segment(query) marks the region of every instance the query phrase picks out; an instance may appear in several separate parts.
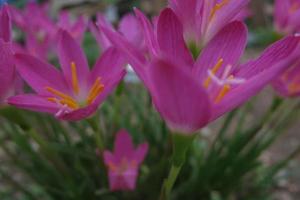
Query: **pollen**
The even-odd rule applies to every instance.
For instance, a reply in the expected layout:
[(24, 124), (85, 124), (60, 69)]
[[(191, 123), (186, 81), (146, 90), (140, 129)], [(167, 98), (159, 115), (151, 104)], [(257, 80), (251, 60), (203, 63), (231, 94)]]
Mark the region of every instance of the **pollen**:
[(73, 109), (75, 109), (79, 108), (78, 104), (77, 103), (72, 97), (61, 92), (57, 90), (50, 87), (46, 87), (45, 89), (50, 93), (57, 97), (58, 98), (52, 97), (47, 98), (48, 101), (55, 103), (60, 103), (69, 107)]
[(214, 17), (217, 11), (221, 9), (223, 8), (221, 7), (223, 7), (227, 4), (228, 4), (230, 0), (223, 0), (219, 3), (218, 3), (212, 8), (209, 19), (211, 21)]
[[(224, 62), (222, 58), (218, 60), (218, 61), (211, 71), (213, 75), (214, 74), (215, 75), (219, 70), (223, 63)], [(207, 89), (211, 83), (212, 81), (211, 77), (209, 75), (206, 80), (204, 82), (204, 84), (203, 82), (205, 88)]]
[(72, 84), (73, 90), (75, 93), (76, 94), (80, 93), (79, 92), (79, 86), (77, 72), (77, 68), (75, 62), (71, 62), (71, 68), (72, 80)]

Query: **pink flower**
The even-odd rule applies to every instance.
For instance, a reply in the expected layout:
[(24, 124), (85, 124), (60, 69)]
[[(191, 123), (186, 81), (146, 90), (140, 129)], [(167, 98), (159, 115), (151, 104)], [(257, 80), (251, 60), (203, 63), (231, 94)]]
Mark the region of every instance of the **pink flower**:
[[(145, 50), (145, 45), (141, 27), (137, 18), (132, 14), (125, 14), (120, 21), (118, 29), (119, 32), (122, 33), (127, 40), (133, 44), (138, 48), (142, 50)], [(113, 26), (107, 21), (103, 15), (99, 14), (97, 16), (97, 20), (96, 24), (92, 23), (90, 25), (90, 29), (92, 33), (93, 34), (102, 50), (104, 50), (112, 45), (108, 38), (105, 35), (99, 28), (100, 25), (113, 30)]]
[(274, 81), (273, 80), (273, 84), (272, 84), (274, 88), (281, 96), (286, 97), (299, 97), (300, 95), (300, 62), (299, 58), (297, 62), (296, 62), (278, 78)]
[(246, 45), (247, 37), (247, 30), (245, 25), (241, 22), (232, 22), (224, 27), (202, 50), (196, 60), (194, 60), (185, 43), (182, 24), (172, 10), (167, 8), (160, 13), (155, 31), (151, 24), (143, 14), (137, 11), (139, 18), (144, 25), (144, 35), (150, 54), (145, 56), (133, 45), (120, 35), (104, 27), (102, 28), (108, 38), (121, 50), (126, 53), (130, 63), (136, 72), (150, 92), (155, 106), (158, 111), (165, 120), (170, 128), (175, 132), (184, 133), (193, 133), (207, 124), (242, 104), (257, 93), (274, 78), (283, 72), (288, 65), (294, 61), (289, 55), (292, 54), (299, 42), (299, 37), (291, 36), (283, 39), (266, 49), (258, 59), (252, 60), (244, 64), (240, 64), (240, 58), (243, 54)]
[(121, 54), (116, 49), (111, 48), (104, 52), (95, 65), (93, 69), (89, 71), (87, 60), (82, 50), (78, 44), (71, 36), (68, 32), (61, 30), (58, 45), (58, 56), (61, 64), (62, 72), (58, 71), (55, 67), (39, 59), (27, 54), (15, 54), (15, 60), (16, 66), (18, 71), (22, 77), (32, 88), (37, 94), (30, 94), (15, 96), (8, 99), (8, 103), (17, 107), (35, 111), (52, 113), (59, 119), (75, 121), (88, 117), (94, 113), (100, 104), (126, 74), (123, 68), (124, 60)]
[(229, 23), (235, 20), (239, 19), (243, 19), (241, 15), (245, 14), (245, 10), (250, 0), (183, 0), (169, 0), (169, 4), (170, 6), (176, 14), (183, 25), (184, 33), (184, 37), (186, 41), (189, 45), (194, 44), (200, 49), (204, 46), (225, 26)]
[(82, 17), (79, 17), (76, 21), (72, 22), (69, 15), (68, 11), (61, 11), (60, 16), (57, 22), (50, 18), (49, 14), (49, 4), (45, 3), (43, 4), (39, 4), (32, 2), (27, 4), (24, 10), (19, 10), (11, 6), (10, 9), (12, 13), (12, 17), (13, 21), (25, 34), (25, 47), (19, 46), (21, 45), (16, 45), (15, 51), (22, 53), (29, 53), (41, 59), (47, 60), (49, 52), (51, 52), (54, 48), (55, 41), (57, 41), (57, 33), (60, 28), (62, 28), (69, 32), (75, 39), (80, 44), (87, 26), (86, 20)]
[(108, 169), (110, 190), (112, 191), (123, 190), (134, 190), (136, 187), (136, 181), (138, 176), (138, 172), (139, 168), (145, 157), (148, 151), (148, 144), (146, 143), (140, 144), (135, 150), (130, 135), (124, 130), (120, 130), (117, 134), (114, 146), (114, 152), (104, 151), (104, 162)]
[(274, 15), (275, 27), (278, 32), (284, 34), (292, 34), (300, 31), (300, 20), (299, 22), (300, 16), (300, 0), (275, 0), (275, 8)]

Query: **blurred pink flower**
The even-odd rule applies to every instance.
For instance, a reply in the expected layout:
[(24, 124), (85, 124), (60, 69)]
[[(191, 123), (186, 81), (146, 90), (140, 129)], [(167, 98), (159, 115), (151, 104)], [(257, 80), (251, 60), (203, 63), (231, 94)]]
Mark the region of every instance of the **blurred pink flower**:
[[(145, 44), (141, 26), (139, 23), (138, 19), (132, 14), (126, 14), (121, 19), (118, 27), (118, 31), (123, 34), (126, 39), (138, 48), (142, 50), (145, 50)], [(103, 26), (110, 29), (113, 29), (113, 26), (107, 21), (103, 15), (99, 14), (98, 13), (96, 24), (92, 22), (91, 24), (90, 22), (90, 29), (92, 33), (96, 39), (101, 49), (104, 50), (111, 46), (112, 44), (99, 27), (99, 26)]]
[(18, 71), (22, 77), (32, 88), (38, 94), (28, 94), (15, 96), (8, 99), (8, 103), (17, 107), (35, 111), (52, 113), (59, 119), (74, 121), (88, 117), (94, 113), (98, 107), (124, 76), (126, 71), (123, 69), (124, 61), (123, 56), (116, 49), (111, 48), (104, 52), (96, 63), (94, 68), (90, 71), (84, 53), (78, 44), (68, 32), (61, 30), (58, 45), (58, 54), (62, 70), (62, 74), (54, 66), (30, 55), (26, 54), (15, 54), (15, 60), (16, 66)]
[(78, 43), (81, 43), (85, 31), (87, 26), (87, 22), (83, 17), (79, 17), (78, 19), (73, 22), (70, 18), (68, 11), (61, 11), (58, 20), (56, 21), (52, 19), (49, 14), (49, 3), (40, 4), (33, 2), (29, 2), (23, 10), (19, 10), (11, 5), (10, 10), (12, 13), (12, 19), (16, 26), (20, 28), (25, 34), (25, 47), (19, 45), (15, 45), (15, 51), (21, 53), (28, 53), (37, 57), (44, 60), (47, 60), (49, 52), (51, 52), (55, 47), (55, 41), (57, 41), (57, 33), (60, 28), (64, 29), (70, 33)]
[(274, 19), (276, 31), (285, 35), (286, 34), (292, 34), (300, 31), (300, 0), (275, 0), (275, 4)]
[(112, 152), (108, 151), (104, 151), (104, 162), (108, 169), (109, 183), (111, 191), (123, 190), (134, 190), (136, 187), (136, 182), (138, 175), (139, 168), (145, 157), (148, 151), (148, 144), (146, 143), (141, 144), (135, 149), (130, 136), (125, 130), (122, 130), (117, 133), (116, 138), (114, 145), (114, 151)]
[(300, 95), (300, 61), (299, 58), (297, 62), (296, 62), (277, 79), (274, 81), (273, 82), (273, 88), (283, 97), (299, 97)]
[(160, 13), (155, 30), (148, 19), (140, 12), (136, 10), (138, 17), (144, 25), (144, 34), (146, 43), (149, 50), (149, 55), (144, 55), (133, 45), (118, 33), (104, 27), (102, 29), (115, 46), (125, 52), (133, 68), (150, 92), (155, 106), (158, 111), (165, 120), (170, 128), (175, 132), (184, 133), (193, 133), (215, 119), (237, 107), (259, 92), (266, 85), (285, 70), (288, 65), (294, 61), (294, 57), (289, 57), (294, 51), (299, 42), (299, 37), (295, 36), (287, 37), (277, 42), (265, 50), (258, 59), (251, 60), (244, 64), (240, 64), (240, 58), (244, 52), (247, 40), (247, 30), (245, 25), (241, 22), (236, 21), (230, 23), (223, 28), (218, 33), (202, 50), (196, 60), (194, 60), (185, 43), (182, 24), (175, 14), (171, 9), (167, 8)]
[(183, 25), (184, 33), (184, 37), (188, 45), (193, 44), (199, 48), (203, 48), (221, 29), (229, 23), (235, 20), (243, 20), (245, 16), (247, 6), (250, 0), (183, 0), (169, 0), (169, 4), (172, 9), (176, 14)]

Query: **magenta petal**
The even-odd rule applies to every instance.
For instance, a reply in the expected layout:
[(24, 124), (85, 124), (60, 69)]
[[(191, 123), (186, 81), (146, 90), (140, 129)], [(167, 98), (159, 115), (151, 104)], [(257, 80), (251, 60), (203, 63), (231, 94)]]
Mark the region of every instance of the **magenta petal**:
[(299, 43), (299, 39), (300, 37), (293, 36), (289, 36), (275, 43), (266, 49), (258, 59), (249, 62), (241, 66), (239, 71), (235, 74), (239, 77), (249, 78), (258, 73), (271, 67), (284, 59), (285, 59), (291, 55)]
[(17, 69), (17, 70), (21, 76), (37, 93), (42, 94), (48, 94), (48, 93), (45, 89), (45, 87), (52, 87), (56, 89), (57, 90), (68, 93), (67, 85), (60, 72), (53, 66), (34, 57), (29, 55), (23, 54), (16, 54), (15, 57), (15, 61)]
[(135, 159), (138, 163), (138, 164), (142, 163), (145, 158), (146, 155), (148, 151), (149, 147), (148, 143), (142, 143), (144, 144), (140, 144), (137, 148), (135, 152), (134, 159), (135, 157)]
[(111, 47), (103, 53), (96, 63), (90, 74), (89, 81), (90, 79), (90, 85), (92, 85), (97, 78), (101, 77), (102, 82), (105, 86), (107, 82), (107, 81), (114, 77), (116, 77), (125, 72), (125, 65), (126, 61), (123, 55), (120, 51), (115, 48)]
[(207, 45), (203, 50), (196, 62), (194, 70), (195, 70), (195, 74), (200, 80), (204, 80), (207, 76), (207, 70), (212, 68), (218, 63), (219, 59), (223, 59), (223, 63), (222, 66), (218, 72), (218, 75), (222, 74), (225, 69), (227, 65), (235, 66), (238, 62), (245, 49), (246, 44), (247, 40), (247, 29), (245, 25), (241, 22), (236, 21), (229, 24), (220, 31)]
[(70, 112), (71, 113), (66, 113), (59, 116), (57, 117), (62, 120), (73, 121), (78, 121), (89, 117), (93, 115), (96, 111), (99, 105), (94, 103), (92, 104), (87, 106)]
[(142, 12), (135, 8), (134, 10), (137, 17), (140, 22), (141, 26), (143, 27), (144, 37), (145, 41), (149, 51), (153, 56), (158, 55), (158, 51), (159, 47), (153, 27), (153, 25), (152, 24)]
[(76, 71), (79, 83), (79, 85), (83, 86), (87, 84), (86, 82), (89, 72), (88, 63), (84, 53), (79, 45), (74, 39), (67, 31), (61, 30), (60, 31), (60, 38), (58, 46), (58, 54), (61, 66), (65, 77), (70, 87), (72, 87), (72, 78), (71, 65), (73, 62), (76, 66)]
[(11, 41), (11, 20), (8, 11), (8, 6), (6, 5), (1, 9), (0, 14), (0, 38), (7, 42)]
[(192, 67), (193, 62), (193, 59), (190, 53), (185, 44), (185, 42), (183, 36), (183, 29), (182, 25), (175, 14), (174, 13), (171, 9), (167, 8), (162, 11), (160, 15), (158, 20), (157, 35), (158, 41), (161, 51), (169, 57), (173, 59), (175, 59), (179, 62), (187, 65), (185, 66)]
[(3, 98), (5, 98), (9, 90), (13, 88), (13, 84), (15, 75), (15, 68), (13, 58), (13, 53), (11, 43), (4, 42), (1, 38), (0, 40), (0, 81), (1, 79), (0, 88), (0, 102), (2, 102)]
[(35, 111), (40, 112), (45, 112), (54, 114), (55, 113), (59, 110), (58, 105), (54, 103), (49, 102), (45, 97), (43, 97), (36, 95), (26, 94), (28, 95), (20, 95), (12, 97), (11, 97), (7, 100), (8, 104), (15, 106), (19, 108)]
[(131, 137), (127, 131), (125, 130), (121, 130), (117, 133), (116, 138), (114, 145), (114, 154), (119, 161), (121, 161), (122, 158), (126, 157), (131, 160), (134, 152), (134, 146)]
[(290, 1), (288, 0), (275, 0), (274, 6), (275, 6), (274, 16), (274, 20), (275, 22), (277, 27), (275, 28), (279, 29), (278, 31), (284, 31), (280, 29), (284, 29), (288, 22), (288, 11), (290, 7)]
[(123, 16), (121, 21), (120, 22), (119, 27), (119, 31), (131, 42), (138, 47), (139, 45), (140, 47), (143, 42), (143, 37), (141, 27), (139, 22), (136, 17), (132, 14), (128, 14), (124, 16)]
[(149, 67), (149, 77), (151, 81), (151, 94), (156, 107), (171, 129), (185, 133), (191, 133), (201, 128), (206, 125), (210, 117), (211, 107), (207, 92), (201, 87), (201, 82), (196, 81), (191, 74), (186, 71), (182, 66), (178, 66), (162, 60), (155, 60)]
[(145, 72), (145, 69), (146, 61), (142, 53), (134, 45), (130, 43), (123, 37), (119, 34), (111, 30), (104, 27), (101, 27), (102, 30), (115, 46), (117, 48), (124, 52), (129, 61), (129, 62), (132, 66), (137, 74), (140, 78), (142, 80), (146, 83), (147, 81), (147, 76)]
[(277, 63), (277, 64), (255, 75), (249, 79), (243, 84), (239, 86), (238, 86), (228, 93), (220, 103), (214, 105), (213, 108), (213, 115), (211, 120), (213, 120), (219, 117), (225, 113), (234, 109), (242, 104), (253, 96), (254, 96), (259, 92), (268, 84), (277, 77), (285, 70), (287, 66), (291, 65), (293, 63), (294, 59), (287, 59)]

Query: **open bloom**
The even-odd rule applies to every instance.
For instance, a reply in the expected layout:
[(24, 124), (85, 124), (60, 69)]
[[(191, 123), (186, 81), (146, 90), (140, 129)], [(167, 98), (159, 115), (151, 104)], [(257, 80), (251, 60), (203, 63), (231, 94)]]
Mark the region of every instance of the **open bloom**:
[(65, 11), (61, 11), (58, 20), (56, 21), (50, 18), (49, 14), (49, 7), (48, 3), (40, 4), (33, 2), (29, 2), (26, 6), (24, 10), (19, 10), (12, 6), (9, 8), (12, 13), (12, 19), (16, 26), (20, 28), (25, 34), (25, 48), (21, 45), (15, 44), (15, 51), (25, 53), (25, 52), (45, 60), (47, 60), (48, 55), (54, 48), (55, 41), (57, 41), (57, 33), (60, 28), (64, 29), (70, 33), (78, 43), (81, 43), (87, 25), (86, 20), (82, 17), (80, 17), (76, 20), (74, 22), (70, 19), (69, 12)]
[[(118, 31), (123, 34), (125, 38), (137, 47), (141, 49), (141, 50), (145, 49), (145, 45), (141, 27), (137, 18), (132, 14), (126, 14), (121, 19), (118, 27)], [(103, 50), (107, 49), (108, 48), (112, 45), (110, 41), (101, 30), (98, 26), (104, 26), (107, 28), (113, 29), (113, 26), (107, 21), (103, 15), (99, 14), (98, 13), (96, 24), (92, 23), (90, 23), (90, 29), (92, 33), (96, 39), (98, 44), (101, 48)]]
[(235, 20), (242, 20), (247, 11), (246, 10), (248, 4), (250, 0), (183, 0), (169, 0), (169, 4), (170, 6), (176, 14), (183, 25), (184, 29), (184, 37), (186, 41), (189, 45), (195, 45), (196, 47), (201, 49), (204, 46), (226, 25), (231, 22)]
[(102, 28), (106, 34), (116, 46), (126, 53), (131, 64), (150, 92), (155, 106), (168, 125), (173, 131), (183, 133), (192, 133), (201, 128), (211, 121), (242, 104), (257, 93), (275, 77), (279, 75), (292, 60), (287, 58), (293, 52), (299, 41), (299, 37), (293, 36), (288, 37), (276, 43), (264, 51), (258, 59), (252, 60), (244, 64), (239, 64), (239, 60), (245, 49), (247, 38), (247, 30), (245, 26), (242, 22), (233, 22), (224, 27), (204, 48), (196, 60), (194, 60), (187, 48), (184, 40), (182, 24), (172, 10), (167, 8), (161, 12), (157, 24), (156, 33), (149, 22), (140, 12), (139, 15), (145, 25), (144, 30), (147, 43), (150, 55), (144, 56), (122, 36), (108, 29)]
[(15, 60), (16, 66), (18, 71), (22, 77), (32, 88), (38, 94), (30, 94), (15, 96), (8, 99), (8, 103), (18, 107), (36, 111), (52, 113), (59, 119), (75, 121), (87, 117), (95, 112), (99, 105), (126, 74), (123, 68), (124, 62), (123, 58), (117, 50), (113, 48), (108, 49), (99, 59), (96, 63), (93, 69), (89, 71), (87, 60), (82, 50), (78, 44), (71, 36), (68, 32), (61, 30), (58, 48), (58, 54), (62, 70), (62, 74), (54, 66), (27, 54), (15, 54)]
[(296, 62), (278, 78), (274, 81), (273, 82), (273, 87), (281, 96), (286, 97), (298, 97), (300, 94), (300, 62), (299, 58), (297, 62)]
[(110, 191), (125, 190), (134, 190), (136, 186), (136, 182), (138, 175), (139, 168), (145, 157), (148, 151), (148, 144), (146, 143), (140, 144), (135, 150), (130, 135), (124, 130), (122, 130), (117, 133), (116, 139), (114, 145), (114, 152), (106, 151), (104, 153), (104, 164), (108, 167)]
[(300, 31), (300, 20), (299, 22), (300, 16), (300, 0), (276, 0), (275, 3), (274, 19), (275, 25), (276, 30), (280, 33), (285, 34), (292, 34)]

